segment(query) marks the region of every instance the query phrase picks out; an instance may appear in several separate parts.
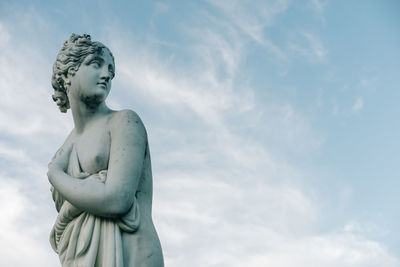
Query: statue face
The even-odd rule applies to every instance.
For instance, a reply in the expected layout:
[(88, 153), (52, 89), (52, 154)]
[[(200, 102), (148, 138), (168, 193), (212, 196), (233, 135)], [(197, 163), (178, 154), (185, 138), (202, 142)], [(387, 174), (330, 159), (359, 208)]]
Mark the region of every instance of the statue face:
[(69, 86), (68, 95), (70, 101), (73, 99), (82, 101), (88, 105), (97, 105), (104, 101), (108, 95), (111, 87), (111, 78), (113, 77), (114, 65), (112, 57), (107, 49), (102, 49), (102, 54), (91, 54), (86, 57), (74, 75), (68, 75), (71, 85)]

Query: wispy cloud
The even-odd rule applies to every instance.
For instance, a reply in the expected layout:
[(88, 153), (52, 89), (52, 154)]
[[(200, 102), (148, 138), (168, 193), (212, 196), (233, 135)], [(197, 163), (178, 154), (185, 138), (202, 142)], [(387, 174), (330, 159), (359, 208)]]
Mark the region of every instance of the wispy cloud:
[(58, 264), (58, 257), (49, 255), (51, 249), (48, 242), (48, 233), (55, 215), (51, 202), (48, 182), (46, 176), (46, 165), (55, 146), (60, 145), (57, 141), (57, 136), (65, 135), (70, 125), (57, 119), (59, 114), (51, 99), (49, 72), (51, 65), (46, 63), (40, 47), (35, 47), (35, 42), (29, 43), (24, 42), (23, 35), (18, 35), (18, 27), (34, 27), (35, 21), (28, 22), (35, 14), (30, 14), (26, 17), (19, 17), (20, 22), (8, 22), (0, 21), (0, 85), (2, 97), (0, 99), (0, 160), (1, 164), (0, 179), (0, 203), (3, 216), (0, 225), (0, 258), (3, 266), (54, 266)]
[[(43, 216), (40, 211), (43, 207), (38, 206), (35, 199), (28, 198), (21, 189), (26, 186), (20, 184), (14, 177), (7, 177), (6, 177), (3, 171), (0, 175), (0, 197), (2, 213), (2, 219), (0, 222), (0, 248), (0, 257), (2, 265), (19, 267), (26, 266), (57, 266), (58, 260), (55, 255), (51, 256), (51, 249), (49, 245), (45, 245), (48, 239), (46, 233), (43, 229), (51, 227), (50, 223), (40, 220), (32, 219), (39, 216)], [(39, 221), (43, 225), (38, 225)]]
[[(246, 95), (236, 87), (234, 76), (238, 75), (244, 41), (231, 33), (229, 26), (225, 32), (212, 29), (192, 29), (193, 35), (202, 37), (194, 41), (192, 50), (197, 58), (196, 65), (177, 65), (157, 56), (144, 47), (139, 47), (129, 39), (129, 34), (116, 34), (127, 39), (109, 38), (115, 48), (121, 74), (118, 83), (125, 89), (123, 97), (132, 99), (140, 95), (143, 102), (154, 107), (153, 112), (160, 114), (168, 110), (168, 118), (179, 122), (166, 128), (158, 126), (151, 136), (153, 140), (153, 156), (155, 184), (154, 214), (164, 248), (167, 265), (186, 266), (189, 261), (192, 266), (267, 266), (301, 266), (305, 265), (330, 266), (376, 266), (383, 263), (396, 267), (397, 262), (382, 245), (355, 234), (333, 229), (326, 233), (318, 233), (319, 208), (315, 200), (296, 183), (308, 174), (296, 168), (294, 164), (280, 160), (261, 142), (250, 140), (245, 136), (235, 133), (235, 124), (246, 125), (261, 113), (269, 114), (266, 120), (275, 133), (270, 135), (278, 140), (292, 140), (292, 152), (297, 149), (301, 150), (297, 144), (304, 142), (308, 145), (320, 146), (321, 140), (292, 106), (277, 107), (270, 105), (258, 105), (253, 97), (242, 97), (256, 94), (249, 86)], [(325, 53), (313, 36), (304, 34), (304, 38), (310, 43), (310, 55), (319, 60), (325, 57)], [(265, 131), (261, 121), (256, 130)], [(222, 79), (220, 72), (221, 68), (226, 70)], [(235, 114), (235, 120), (230, 120), (229, 114)], [(184, 123), (185, 128), (179, 127), (178, 123)], [(243, 106), (249, 107), (237, 113)]]
[(326, 62), (327, 58), (328, 52), (327, 48), (323, 45), (322, 41), (315, 35), (308, 32), (304, 32), (299, 35), (294, 40), (289, 42), (288, 46), (289, 50), (293, 52), (295, 56), (305, 57), (309, 62), (313, 63), (317, 63)]
[(309, 33), (303, 33), (304, 37), (306, 38), (309, 43), (311, 50), (311, 55), (312, 55), (319, 61), (324, 61), (328, 53), (327, 50), (322, 43), (319, 38)]
[(328, 2), (328, 0), (310, 0), (311, 7), (312, 7), (318, 19), (323, 23), (325, 23), (324, 10)]
[[(166, 266), (189, 266), (353, 266), (400, 266), (398, 262), (381, 243), (371, 240), (362, 232), (341, 225), (321, 232), (319, 226), (321, 213), (320, 200), (308, 192), (316, 189), (306, 180), (313, 178), (313, 172), (298, 167), (297, 162), (278, 152), (284, 150), (304, 158), (320, 147), (324, 140), (313, 128), (309, 120), (288, 103), (280, 104), (259, 101), (257, 91), (241, 72), (246, 53), (248, 36), (264, 45), (269, 43), (262, 30), (272, 24), (274, 17), (287, 9), (288, 3), (283, 1), (268, 5), (247, 5), (235, 1), (231, 7), (228, 2), (212, 2), (226, 16), (222, 18), (211, 15), (203, 17), (203, 27), (187, 24), (181, 27), (190, 41), (185, 48), (191, 56), (191, 61), (183, 63), (163, 53), (155, 53), (156, 46), (149, 47), (135, 40), (128, 28), (107, 26), (104, 35), (116, 58), (117, 74), (110, 97), (112, 106), (133, 108), (142, 116), (148, 129), (154, 172), (154, 218), (164, 250)], [(1, 114), (9, 114), (1, 118), (0, 129), (3, 133), (0, 151), (2, 161), (15, 164), (10, 168), (4, 167), (0, 182), (0, 202), (7, 215), (1, 225), (0, 251), (8, 251), (10, 247), (18, 247), (11, 256), (1, 255), (9, 266), (54, 266), (56, 257), (47, 242), (47, 235), (55, 214), (53, 210), (45, 174), (47, 160), (72, 127), (70, 116), (63, 120), (50, 98), (49, 80), (52, 62), (43, 61), (44, 51), (14, 49), (13, 44), (20, 38), (1, 23), (0, 48), (0, 86), (7, 89), (0, 103)], [(327, 50), (316, 36), (306, 33), (300, 36), (304, 42), (304, 56), (319, 62), (326, 59)], [(31, 208), (37, 213), (44, 206), (41, 216), (32, 216)], [(171, 45), (171, 49), (177, 54), (182, 47)], [(4, 206), (10, 199), (14, 204), (8, 208)], [(27, 231), (33, 224), (36, 228), (34, 233)], [(164, 13), (169, 6), (158, 6)], [(34, 80), (35, 90), (27, 90), (31, 87)], [(16, 227), (12, 225), (17, 221), (22, 222)], [(17, 175), (13, 169), (20, 169)], [(30, 193), (32, 186), (36, 191)]]
[(286, 58), (285, 53), (264, 34), (266, 27), (271, 26), (274, 22), (276, 17), (283, 12), (289, 7), (289, 1), (284, 0), (274, 1), (252, 1), (251, 3), (244, 1), (210, 1), (210, 3), (221, 10), (229, 19), (232, 23), (238, 27), (240, 31), (244, 33), (252, 39), (267, 48), (271, 52), (281, 58)]
[(360, 97), (358, 97), (355, 101), (352, 108), (353, 112), (359, 112), (364, 106), (364, 102), (362, 98)]

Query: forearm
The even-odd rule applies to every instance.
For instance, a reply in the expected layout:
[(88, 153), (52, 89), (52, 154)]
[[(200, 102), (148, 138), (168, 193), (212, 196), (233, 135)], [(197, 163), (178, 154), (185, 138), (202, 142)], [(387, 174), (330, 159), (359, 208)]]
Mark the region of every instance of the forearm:
[(113, 218), (121, 216), (126, 210), (128, 204), (121, 202), (123, 201), (128, 201), (119, 197), (117, 192), (111, 192), (107, 185), (99, 180), (87, 178), (85, 179), (78, 179), (71, 176), (60, 170), (52, 170), (49, 175), (49, 181), (54, 187), (65, 199), (78, 208), (94, 215)]

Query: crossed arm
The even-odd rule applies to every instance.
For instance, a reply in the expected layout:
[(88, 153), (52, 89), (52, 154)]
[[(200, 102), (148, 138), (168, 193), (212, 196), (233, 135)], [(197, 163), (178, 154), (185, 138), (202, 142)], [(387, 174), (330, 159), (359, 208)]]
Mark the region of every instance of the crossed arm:
[(50, 182), (61, 195), (74, 206), (82, 210), (98, 216), (114, 218), (126, 213), (132, 205), (139, 181), (142, 170), (144, 157), (147, 143), (147, 136), (143, 124), (137, 114), (129, 110), (124, 110), (116, 113), (110, 122), (111, 143), (107, 179), (104, 183), (96, 179), (77, 179), (69, 175), (65, 172), (72, 148), (72, 142), (66, 142), (49, 165), (48, 177)]

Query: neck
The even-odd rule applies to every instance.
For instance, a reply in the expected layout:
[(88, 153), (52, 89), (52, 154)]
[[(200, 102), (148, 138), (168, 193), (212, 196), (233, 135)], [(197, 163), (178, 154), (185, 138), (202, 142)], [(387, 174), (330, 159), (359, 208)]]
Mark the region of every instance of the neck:
[(76, 132), (78, 133), (82, 133), (86, 126), (91, 122), (95, 120), (105, 114), (109, 112), (111, 110), (106, 106), (105, 102), (101, 102), (100, 104), (86, 103), (79, 101), (78, 103), (76, 102), (70, 102), (70, 105)]

